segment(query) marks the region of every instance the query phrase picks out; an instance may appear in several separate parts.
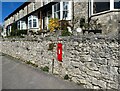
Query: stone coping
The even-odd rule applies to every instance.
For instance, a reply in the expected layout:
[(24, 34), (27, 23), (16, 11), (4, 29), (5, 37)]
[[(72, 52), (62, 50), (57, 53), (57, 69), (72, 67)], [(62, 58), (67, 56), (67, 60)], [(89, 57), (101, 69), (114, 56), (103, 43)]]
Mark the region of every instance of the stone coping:
[(109, 13), (114, 12), (120, 12), (120, 9), (115, 9), (113, 10), (109, 10), (98, 13), (91, 15), (91, 18), (95, 16), (97, 16)]

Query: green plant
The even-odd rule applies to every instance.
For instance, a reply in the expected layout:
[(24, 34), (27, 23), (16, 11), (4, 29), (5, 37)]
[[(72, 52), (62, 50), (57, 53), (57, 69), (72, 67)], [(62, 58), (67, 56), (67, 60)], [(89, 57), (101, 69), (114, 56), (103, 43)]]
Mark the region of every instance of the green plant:
[(70, 36), (71, 34), (67, 29), (66, 30), (62, 30), (61, 35), (64, 36)]
[(38, 67), (38, 65), (34, 63), (30, 62), (32, 61), (27, 61), (26, 64), (33, 65), (31, 66)]
[(50, 32), (52, 32), (56, 29), (59, 29), (60, 27), (59, 19), (55, 18), (51, 18), (49, 21), (48, 28), (49, 26)]
[(80, 27), (83, 28), (85, 24), (85, 18), (81, 18), (80, 21)]
[(71, 78), (67, 75), (67, 74), (64, 76), (64, 80), (67, 80)]
[(86, 23), (85, 18), (81, 18), (80, 21), (80, 27), (83, 29), (89, 29), (89, 23)]
[(31, 62), (29, 61), (25, 62), (28, 64), (31, 64)]
[(87, 29), (96, 30), (101, 29), (102, 26), (101, 23), (98, 23), (98, 19), (90, 19), (88, 23), (85, 22), (85, 18), (81, 18), (80, 21), (80, 26), (82, 29), (89, 30)]
[(49, 72), (49, 67), (47, 66), (43, 67), (41, 67), (41, 70), (47, 72)]
[(11, 31), (10, 35), (13, 36), (17, 35), (16, 34), (16, 30), (17, 28), (16, 23), (13, 23), (11, 26)]
[(62, 30), (66, 30), (68, 26), (70, 26), (68, 21), (66, 20), (60, 20), (60, 29)]
[(49, 46), (48, 50), (50, 51), (54, 51), (53, 50), (55, 46), (55, 44), (54, 43), (50, 43)]

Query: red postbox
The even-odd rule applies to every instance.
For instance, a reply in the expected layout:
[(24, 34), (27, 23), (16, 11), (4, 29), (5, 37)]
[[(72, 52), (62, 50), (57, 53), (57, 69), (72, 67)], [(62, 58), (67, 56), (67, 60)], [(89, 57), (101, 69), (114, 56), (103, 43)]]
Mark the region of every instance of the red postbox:
[(62, 45), (63, 44), (59, 43), (57, 45), (57, 57), (58, 61), (62, 62)]

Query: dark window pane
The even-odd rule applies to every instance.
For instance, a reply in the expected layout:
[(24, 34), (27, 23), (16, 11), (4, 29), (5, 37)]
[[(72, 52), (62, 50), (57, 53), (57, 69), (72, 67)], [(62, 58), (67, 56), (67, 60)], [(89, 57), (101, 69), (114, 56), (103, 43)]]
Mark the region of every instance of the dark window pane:
[(63, 10), (68, 10), (68, 2), (63, 2)]
[(55, 18), (61, 19), (60, 18), (60, 12), (56, 12), (55, 14)]
[(57, 6), (57, 11), (61, 10), (60, 9), (60, 3), (58, 3)]
[(32, 20), (29, 20), (29, 26), (31, 29), (32, 25)]
[(68, 16), (68, 11), (63, 11), (63, 19), (66, 19)]
[(33, 27), (37, 27), (37, 24), (36, 19), (33, 19)]
[(114, 5), (115, 10), (116, 9), (120, 9), (120, 1), (116, 0), (115, 0)]
[(56, 5), (54, 5), (54, 12), (56, 12)]
[(94, 13), (98, 13), (103, 11), (110, 10), (110, 2), (94, 2), (94, 7), (93, 5), (94, 10), (93, 11)]

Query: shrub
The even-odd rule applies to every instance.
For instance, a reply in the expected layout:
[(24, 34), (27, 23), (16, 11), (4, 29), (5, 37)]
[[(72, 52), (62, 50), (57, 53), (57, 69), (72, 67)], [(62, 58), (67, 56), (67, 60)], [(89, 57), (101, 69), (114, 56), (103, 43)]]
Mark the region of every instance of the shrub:
[(67, 75), (67, 74), (64, 76), (64, 80), (67, 80), (71, 78)]
[(17, 35), (16, 34), (16, 30), (17, 28), (16, 23), (13, 23), (11, 26), (11, 31), (10, 35), (13, 36)]
[(41, 67), (41, 70), (47, 72), (49, 72), (49, 67), (47, 66), (43, 67)]
[(51, 18), (49, 21), (48, 28), (49, 26), (50, 32), (52, 32), (56, 29), (60, 29), (60, 26), (59, 19), (55, 18)]
[(53, 49), (55, 46), (55, 44), (54, 43), (50, 43), (49, 46), (48, 50), (49, 50), (53, 51)]
[(70, 26), (67, 20), (61, 20), (60, 23), (60, 29), (62, 30), (66, 30), (68, 26)]
[(82, 18), (80, 20), (80, 27), (83, 28), (85, 24), (85, 20), (86, 19)]
[(62, 30), (61, 35), (64, 36), (70, 36), (71, 34), (67, 29), (66, 30)]
[(38, 65), (31, 62), (32, 61), (27, 61), (26, 64), (33, 65), (31, 66), (38, 67)]

